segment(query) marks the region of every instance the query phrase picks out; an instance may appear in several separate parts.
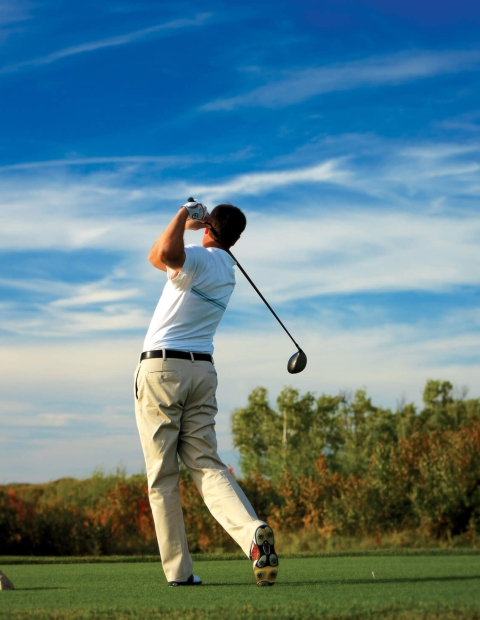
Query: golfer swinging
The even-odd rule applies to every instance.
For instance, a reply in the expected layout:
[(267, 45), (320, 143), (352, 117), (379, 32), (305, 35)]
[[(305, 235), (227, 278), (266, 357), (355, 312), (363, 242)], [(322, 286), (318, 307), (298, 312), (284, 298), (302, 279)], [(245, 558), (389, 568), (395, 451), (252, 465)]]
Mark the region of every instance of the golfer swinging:
[[(209, 215), (204, 205), (191, 198), (179, 211), (155, 243), (149, 255), (149, 260), (153, 266), (166, 272), (168, 279), (149, 326), (139, 364), (135, 372), (135, 405), (136, 419), (146, 464), (149, 496), (163, 568), (170, 586), (197, 585), (202, 581), (192, 573), (192, 560), (189, 553), (180, 500), (178, 454), (189, 471), (208, 509), (252, 561), (256, 583), (260, 586), (274, 585), (278, 570), (278, 559), (274, 549), (273, 530), (258, 519), (249, 501), (218, 456), (215, 429), (217, 377), (213, 361), (213, 338), (235, 285), (234, 260), (224, 249), (233, 246), (246, 227), (246, 219), (240, 208), (227, 204), (217, 205)], [(202, 247), (193, 245), (184, 246), (184, 230), (203, 230)]]

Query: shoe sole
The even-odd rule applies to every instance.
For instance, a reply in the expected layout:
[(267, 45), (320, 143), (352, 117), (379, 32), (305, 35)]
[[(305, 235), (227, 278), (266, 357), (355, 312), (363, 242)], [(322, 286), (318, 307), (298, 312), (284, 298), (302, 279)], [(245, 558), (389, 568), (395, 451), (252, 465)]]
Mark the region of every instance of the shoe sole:
[(196, 582), (194, 581), (190, 582), (186, 581), (176, 581), (168, 582), (168, 586), (171, 587), (184, 587), (189, 586), (187, 587), (202, 585), (202, 581), (201, 580)]
[(168, 584), (170, 588), (171, 587), (192, 587), (202, 585), (202, 583), (201, 582), (193, 583), (186, 583), (172, 582)]
[(260, 558), (255, 561), (253, 568), (256, 584), (260, 587), (264, 587), (273, 586), (278, 574), (278, 566), (279, 562), (274, 547), (274, 537), (273, 530), (268, 526), (260, 526), (256, 531), (254, 536), (255, 542), (258, 546), (261, 553)]

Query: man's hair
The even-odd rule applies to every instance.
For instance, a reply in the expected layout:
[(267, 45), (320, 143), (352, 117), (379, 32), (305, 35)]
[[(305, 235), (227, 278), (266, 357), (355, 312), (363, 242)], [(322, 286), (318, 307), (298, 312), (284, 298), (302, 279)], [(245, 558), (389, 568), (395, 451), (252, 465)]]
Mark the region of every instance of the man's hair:
[(219, 204), (212, 210), (210, 223), (213, 230), (211, 230), (212, 237), (217, 241), (228, 248), (234, 245), (245, 229), (247, 221), (243, 212), (236, 206), (229, 204)]

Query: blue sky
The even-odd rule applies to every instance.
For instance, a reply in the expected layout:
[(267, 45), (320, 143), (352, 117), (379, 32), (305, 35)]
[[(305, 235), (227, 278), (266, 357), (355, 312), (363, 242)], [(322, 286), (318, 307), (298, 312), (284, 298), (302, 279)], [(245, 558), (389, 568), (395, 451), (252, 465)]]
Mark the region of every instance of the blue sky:
[[(234, 295), (217, 336), (215, 357), (220, 380), (217, 428), (221, 455), (235, 466), (228, 419), (256, 385), (267, 386), (273, 400), (285, 384), (320, 394), (365, 387), (378, 405), (395, 407), (400, 400), (419, 402), (427, 378), (446, 379), (480, 397), (480, 142), (480, 5), (469, 0), (237, 2), (43, 2), (4, 0), (0, 6), (0, 363), (0, 482), (49, 480), (65, 476), (87, 476), (96, 466), (111, 469), (121, 462), (133, 473), (144, 467), (133, 416), (132, 376), (148, 323), (166, 278), (145, 260), (152, 243), (179, 207), (191, 194), (211, 206), (228, 200), (245, 210), (250, 224), (234, 252), (306, 351), (310, 362), (302, 375), (289, 376), (285, 367), (293, 346), (239, 273)], [(199, 242), (198, 234), (189, 233), (188, 242)]]

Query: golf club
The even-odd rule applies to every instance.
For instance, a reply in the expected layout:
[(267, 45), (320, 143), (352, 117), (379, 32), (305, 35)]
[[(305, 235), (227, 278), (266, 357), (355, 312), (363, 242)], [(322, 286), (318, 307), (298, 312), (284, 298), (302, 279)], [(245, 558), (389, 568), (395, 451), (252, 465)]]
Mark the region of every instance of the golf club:
[[(270, 305), (235, 257), (228, 248), (224, 248), (233, 259), (240, 270), (265, 304), (293, 342), (297, 349), (297, 352), (290, 357), (287, 364), (287, 369), (290, 374), (296, 374), (302, 372), (305, 368), (307, 364), (307, 356), (294, 339), (283, 323)], [(213, 229), (214, 236), (216, 234)]]
[[(307, 364), (307, 356), (294, 339), (283, 323), (244, 269), (232, 253), (227, 247), (223, 246), (224, 250), (231, 256), (240, 270), (262, 300), (296, 346), (297, 352), (292, 355), (288, 361), (287, 365), (287, 369), (290, 374), (296, 374), (302, 372), (305, 368)], [(210, 224), (208, 226), (219, 243), (222, 243), (218, 234)], [(189, 202), (194, 200), (193, 198), (189, 198)]]

